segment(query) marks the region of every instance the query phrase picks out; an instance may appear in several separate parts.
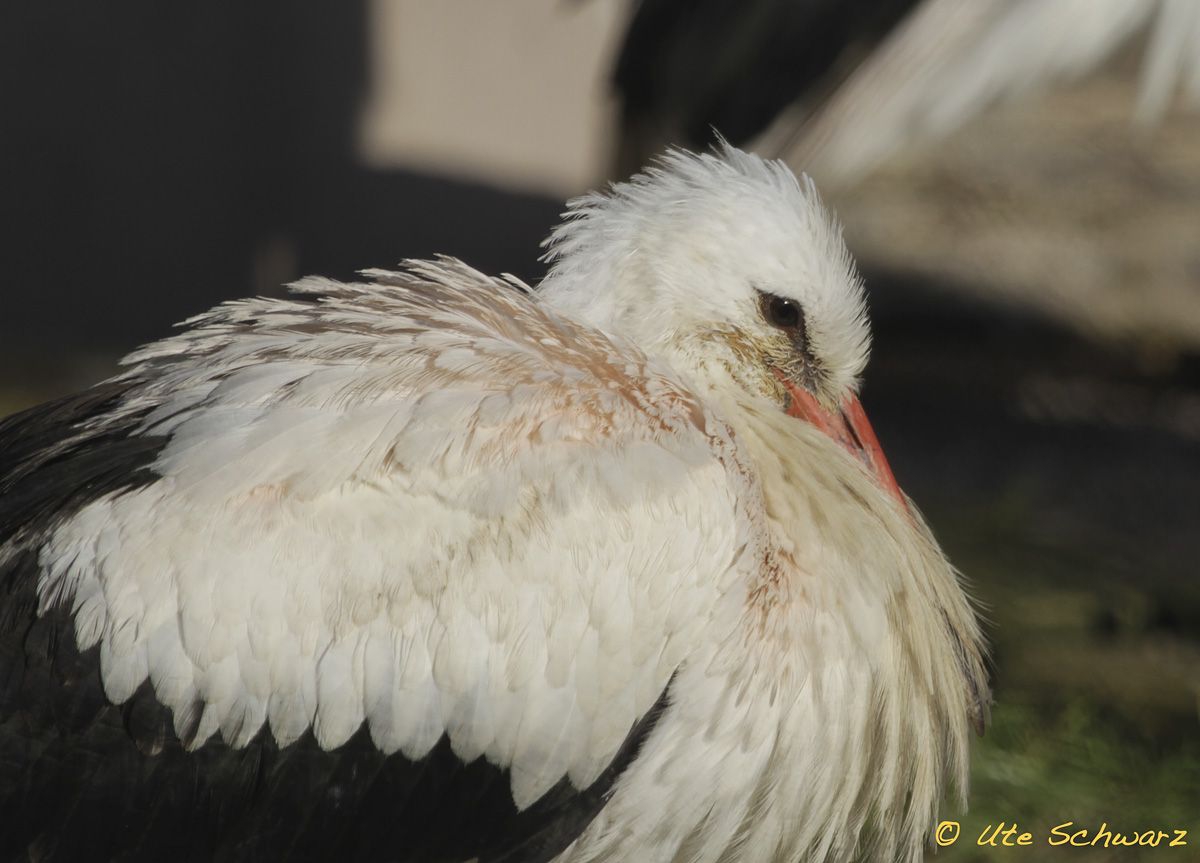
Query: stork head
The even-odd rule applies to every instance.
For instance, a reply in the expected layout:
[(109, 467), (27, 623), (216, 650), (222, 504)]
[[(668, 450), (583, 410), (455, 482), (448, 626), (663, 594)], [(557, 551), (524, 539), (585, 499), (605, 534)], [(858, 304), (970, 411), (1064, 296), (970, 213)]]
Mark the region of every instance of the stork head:
[(604, 193), (590, 194), (570, 202), (564, 220), (547, 241), (550, 270), (540, 289), (545, 302), (601, 329), (631, 339), (650, 354), (662, 357), (701, 386), (728, 388), (775, 401), (780, 409), (815, 425), (864, 462), (884, 487), (903, 500), (855, 393), (868, 356), (870, 337), (862, 286), (837, 225), (822, 206), (811, 179), (797, 177), (781, 162), (767, 161), (722, 142), (713, 153), (668, 152), (657, 165)]

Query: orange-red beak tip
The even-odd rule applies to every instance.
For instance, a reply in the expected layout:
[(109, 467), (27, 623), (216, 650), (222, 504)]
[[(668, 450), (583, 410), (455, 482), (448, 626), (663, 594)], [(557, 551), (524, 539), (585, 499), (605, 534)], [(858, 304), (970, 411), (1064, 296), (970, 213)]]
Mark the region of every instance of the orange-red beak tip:
[(783, 378), (783, 383), (792, 398), (788, 411), (789, 415), (805, 420), (825, 433), (862, 462), (880, 485), (894, 497), (905, 511), (909, 511), (907, 500), (900, 489), (876, 435), (857, 396), (850, 394), (843, 399), (839, 410), (833, 411), (826, 408), (807, 390)]

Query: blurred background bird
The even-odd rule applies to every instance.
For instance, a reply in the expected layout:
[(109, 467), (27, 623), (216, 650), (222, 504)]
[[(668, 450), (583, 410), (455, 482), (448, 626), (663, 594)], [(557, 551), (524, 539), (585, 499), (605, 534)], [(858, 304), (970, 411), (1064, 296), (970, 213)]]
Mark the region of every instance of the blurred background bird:
[(853, 183), (898, 151), (932, 144), (997, 102), (1087, 75), (1140, 35), (1145, 38), (1135, 117), (1143, 125), (1160, 121), (1178, 93), (1187, 104), (1200, 103), (1200, 12), (1194, 4), (1172, 0), (988, 0), (966, 4), (943, 0), (886, 0), (722, 3), (682, 3), (677, 0), (642, 0), (636, 7), (616, 63), (613, 80), (622, 97), (620, 163), (639, 164), (666, 141), (706, 141), (713, 127), (737, 142), (765, 135), (759, 146), (779, 151), (807, 167), (827, 185)]
[(708, 141), (709, 126), (817, 176), (865, 272), (877, 343), (865, 395), (896, 472), (988, 605), (995, 651), (998, 720), (978, 748), (971, 827), (1016, 814), (1053, 824), (1063, 812), (1099, 821), (1119, 810), (1135, 821), (1194, 819), (1192, 791), (1200, 782), (1196, 737), (1200, 628), (1195, 519), (1200, 447), (1200, 123), (1196, 110), (1196, 5), (1188, 2), (766, 3), (573, 2), (371, 0), (327, 8), (272, 1), (164, 8), (145, 0), (116, 7), (8, 5), (0, 13), (7, 129), (0, 139), (4, 195), (5, 314), (0, 317), (0, 403), (9, 410), (105, 377), (126, 347), (223, 298), (268, 292), (304, 272), (349, 277), (354, 269), (452, 248), (477, 267), (538, 279), (544, 271), (533, 251), (567, 197), (604, 180), (664, 139)]

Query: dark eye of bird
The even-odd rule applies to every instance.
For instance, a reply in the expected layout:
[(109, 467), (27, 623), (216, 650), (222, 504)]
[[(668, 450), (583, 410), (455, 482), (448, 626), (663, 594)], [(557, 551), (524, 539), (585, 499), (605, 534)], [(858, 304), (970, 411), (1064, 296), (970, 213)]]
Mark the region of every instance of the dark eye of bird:
[(783, 329), (796, 330), (802, 326), (802, 312), (799, 304), (792, 300), (769, 294), (764, 294), (762, 300), (763, 310), (768, 321), (772, 324)]

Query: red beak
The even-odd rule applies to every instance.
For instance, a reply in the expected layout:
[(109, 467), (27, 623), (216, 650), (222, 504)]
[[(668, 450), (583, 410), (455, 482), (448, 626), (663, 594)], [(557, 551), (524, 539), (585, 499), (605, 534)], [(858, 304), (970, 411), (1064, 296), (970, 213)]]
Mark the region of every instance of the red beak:
[(791, 416), (807, 421), (836, 441), (865, 465), (882, 488), (886, 490), (908, 511), (908, 504), (896, 481), (886, 458), (861, 403), (854, 394), (847, 395), (837, 412), (829, 411), (808, 391), (785, 379), (783, 383), (792, 398), (787, 413)]

